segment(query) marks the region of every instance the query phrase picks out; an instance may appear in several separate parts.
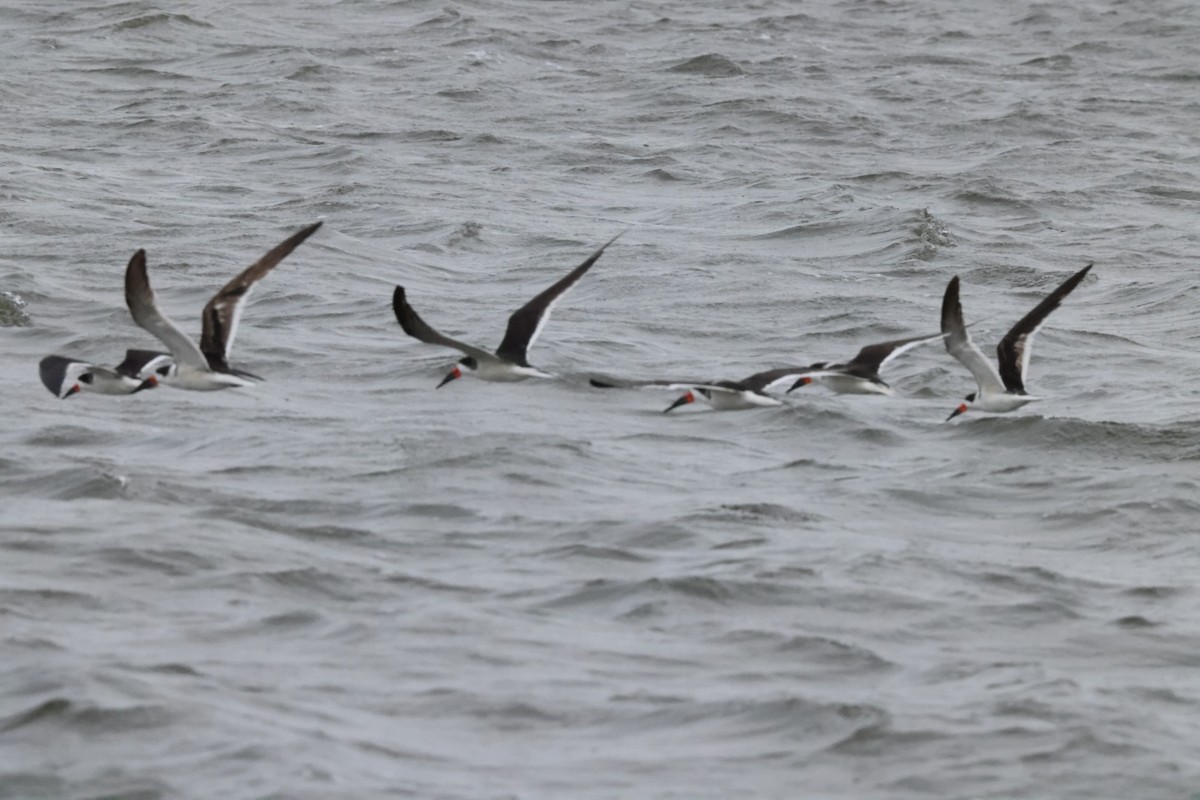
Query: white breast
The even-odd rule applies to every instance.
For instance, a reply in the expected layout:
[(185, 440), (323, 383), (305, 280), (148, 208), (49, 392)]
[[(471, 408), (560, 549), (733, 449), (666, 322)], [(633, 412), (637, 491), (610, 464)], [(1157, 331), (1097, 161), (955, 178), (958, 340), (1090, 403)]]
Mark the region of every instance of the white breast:
[(1028, 395), (1018, 395), (1006, 393), (1000, 394), (984, 393), (977, 397), (971, 407), (978, 410), (993, 413), (1006, 413), (1020, 408), (1029, 403), (1041, 399)]

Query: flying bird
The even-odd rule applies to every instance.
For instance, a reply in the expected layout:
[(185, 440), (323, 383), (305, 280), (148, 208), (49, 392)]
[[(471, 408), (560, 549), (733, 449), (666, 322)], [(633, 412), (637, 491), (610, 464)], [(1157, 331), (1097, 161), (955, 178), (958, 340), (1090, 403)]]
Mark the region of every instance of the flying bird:
[(112, 368), (97, 365), (58, 355), (44, 357), (39, 364), (39, 371), (42, 382), (50, 392), (61, 399), (83, 392), (113, 395), (124, 395), (136, 393), (157, 386), (159, 381), (173, 369), (174, 363), (169, 355), (149, 350), (129, 349), (123, 362)]
[(970, 371), (976, 380), (978, 390), (966, 396), (964, 401), (947, 417), (948, 421), (972, 408), (991, 413), (1008, 413), (1038, 399), (1027, 393), (1025, 384), (1034, 338), (1046, 319), (1079, 284), (1094, 265), (1090, 263), (1065, 281), (1013, 326), (997, 346), (999, 372), (973, 342), (964, 324), (959, 292), (959, 279), (957, 275), (949, 282), (943, 299), (941, 324), (947, 351)]
[(634, 388), (653, 387), (685, 391), (662, 413), (667, 413), (681, 406), (703, 400), (716, 410), (734, 410), (783, 405), (782, 401), (767, 394), (767, 390), (788, 382), (794, 382), (794, 387), (813, 381), (808, 367), (785, 367), (756, 373), (739, 381), (722, 380), (712, 381), (626, 381), (590, 379), (591, 385), (598, 388)]
[(455, 340), (440, 333), (425, 322), (407, 302), (405, 288), (396, 285), (393, 295), (393, 307), (397, 320), (406, 334), (423, 342), (460, 350), (464, 355), (435, 388), (439, 388), (465, 374), (472, 374), (487, 381), (510, 382), (536, 377), (548, 378), (553, 376), (530, 365), (527, 357), (529, 349), (539, 336), (558, 300), (582, 278), (612, 242), (622, 234), (618, 234), (598, 249), (588, 258), (564, 277), (540, 293), (510, 316), (504, 338), (494, 354), (482, 348)]
[(262, 378), (230, 366), (228, 360), (246, 300), (256, 284), (299, 245), (323, 224), (318, 222), (292, 235), (230, 281), (209, 300), (202, 312), (202, 332), (198, 346), (158, 309), (148, 278), (145, 251), (140, 248), (129, 261), (125, 277), (126, 302), (135, 323), (155, 336), (168, 348), (175, 363), (174, 368), (160, 381), (165, 385), (183, 389), (202, 391), (248, 386)]
[[(817, 381), (837, 394), (870, 394), (891, 395), (895, 392), (880, 376), (881, 369), (901, 354), (922, 344), (943, 338), (944, 334), (936, 334), (890, 341), (863, 347), (852, 360), (844, 363), (818, 362), (810, 365), (809, 369), (820, 374), (815, 376)], [(802, 379), (786, 391), (790, 392), (811, 381)]]

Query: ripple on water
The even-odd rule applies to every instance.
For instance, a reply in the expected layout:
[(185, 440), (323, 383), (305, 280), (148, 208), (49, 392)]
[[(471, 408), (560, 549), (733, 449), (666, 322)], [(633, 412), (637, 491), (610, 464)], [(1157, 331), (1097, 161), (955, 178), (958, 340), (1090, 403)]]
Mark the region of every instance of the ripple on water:
[(118, 30), (134, 30), (176, 23), (195, 27), (212, 29), (213, 25), (202, 20), (180, 13), (151, 13), (128, 18), (117, 23), (112, 27)]
[(101, 735), (124, 731), (170, 726), (174, 718), (165, 707), (150, 705), (136, 705), (120, 708), (81, 704), (62, 697), (44, 701), (29, 709), (12, 715), (0, 721), (0, 730), (5, 732), (31, 726), (53, 726), (93, 735)]
[(103, 606), (99, 598), (89, 594), (62, 589), (32, 589), (0, 588), (0, 608), (8, 612), (15, 612), (34, 617), (47, 613), (51, 609), (65, 608), (84, 609), (97, 609)]
[(52, 426), (43, 428), (28, 435), (24, 440), (25, 444), (36, 447), (87, 448), (102, 448), (117, 443), (120, 439), (117, 433), (96, 428), (67, 424), (57, 423)]
[(336, 573), (312, 567), (244, 574), (243, 579), (282, 589), (301, 598), (349, 601), (357, 599), (357, 592), (348, 579)]
[(798, 635), (789, 638), (778, 645), (779, 652), (794, 653), (803, 658), (806, 668), (817, 664), (832, 674), (841, 675), (890, 671), (898, 666), (870, 649), (825, 637), (817, 636)]
[(136, 549), (128, 547), (112, 547), (102, 549), (96, 553), (95, 557), (102, 561), (108, 562), (121, 570), (134, 569), (155, 572), (174, 577), (182, 577), (215, 569), (218, 562), (190, 551), (173, 549)]
[(677, 741), (693, 741), (697, 738), (719, 741), (731, 751), (761, 754), (765, 740), (771, 742), (773, 750), (783, 741), (796, 756), (805, 753), (814, 754), (837, 748), (843, 743), (886, 726), (891, 718), (888, 712), (879, 706), (854, 703), (820, 702), (793, 696), (760, 700), (736, 700), (677, 703), (655, 708), (627, 719), (615, 727), (632, 740), (655, 739), (667, 732)]
[(745, 70), (727, 57), (716, 53), (711, 53), (691, 58), (668, 68), (669, 72), (692, 74), (720, 78), (737, 77), (745, 74)]
[(552, 559), (572, 560), (577, 559), (592, 561), (646, 562), (652, 560), (627, 549), (615, 547), (584, 544), (572, 544), (550, 548), (542, 551), (538, 554)]
[(807, 523), (817, 521), (819, 517), (807, 511), (802, 511), (783, 504), (763, 502), (735, 503), (723, 504), (688, 515), (688, 519), (716, 519), (732, 521), (757, 520), (769, 520), (796, 523)]
[(0, 800), (40, 800), (44, 798), (62, 798), (72, 796), (71, 790), (66, 781), (56, 776), (42, 773), (24, 772), (0, 772)]
[(1106, 463), (1118, 463), (1132, 459), (1157, 462), (1179, 462), (1200, 460), (1200, 426), (1189, 424), (1158, 426), (1124, 422), (1096, 421), (1064, 417), (1045, 417), (1037, 415), (1017, 416), (980, 416), (959, 427), (967, 437), (998, 447), (1023, 448), (1051, 446), (1056, 453), (1075, 453), (1097, 458)]
[(613, 618), (640, 618), (659, 615), (686, 608), (726, 607), (746, 605), (774, 605), (783, 601), (789, 591), (787, 587), (770, 581), (748, 580), (726, 580), (703, 576), (682, 576), (670, 578), (651, 578), (635, 580), (595, 579), (542, 604), (545, 609), (599, 609)]
[(815, 679), (854, 678), (865, 674), (887, 672), (897, 669), (896, 664), (868, 648), (825, 636), (803, 634), (787, 636), (774, 631), (746, 630), (742, 629), (720, 635), (718, 641), (734, 645), (746, 653), (748, 662), (756, 662), (755, 654), (761, 651), (766, 659), (772, 654), (783, 654), (787, 660), (787, 669), (790, 674), (794, 671)]

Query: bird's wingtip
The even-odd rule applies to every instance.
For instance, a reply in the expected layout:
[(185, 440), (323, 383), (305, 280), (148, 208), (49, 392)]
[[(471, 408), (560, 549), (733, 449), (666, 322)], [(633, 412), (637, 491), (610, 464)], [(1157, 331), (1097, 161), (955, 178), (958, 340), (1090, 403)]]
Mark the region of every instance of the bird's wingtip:
[(617, 240), (630, 230), (628, 226), (627, 228), (623, 229), (616, 234), (600, 247), (599, 250), (602, 251)]

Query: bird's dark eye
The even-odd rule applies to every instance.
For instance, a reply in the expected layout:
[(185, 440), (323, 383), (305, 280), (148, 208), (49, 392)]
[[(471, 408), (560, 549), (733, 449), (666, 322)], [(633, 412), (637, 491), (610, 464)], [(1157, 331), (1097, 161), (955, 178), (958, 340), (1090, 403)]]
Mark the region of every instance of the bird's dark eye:
[(78, 380), (83, 383), (90, 385), (93, 383), (94, 377), (91, 373), (84, 373), (80, 375)]
[(974, 402), (975, 400), (976, 394), (974, 393), (970, 393), (964, 398), (968, 402)]
[(156, 370), (157, 374), (158, 374), (164, 377), (167, 377), (170, 371), (170, 366), (163, 366)]
[(459, 363), (468, 368), (473, 370), (477, 369), (477, 363), (474, 357), (468, 356), (460, 359)]

